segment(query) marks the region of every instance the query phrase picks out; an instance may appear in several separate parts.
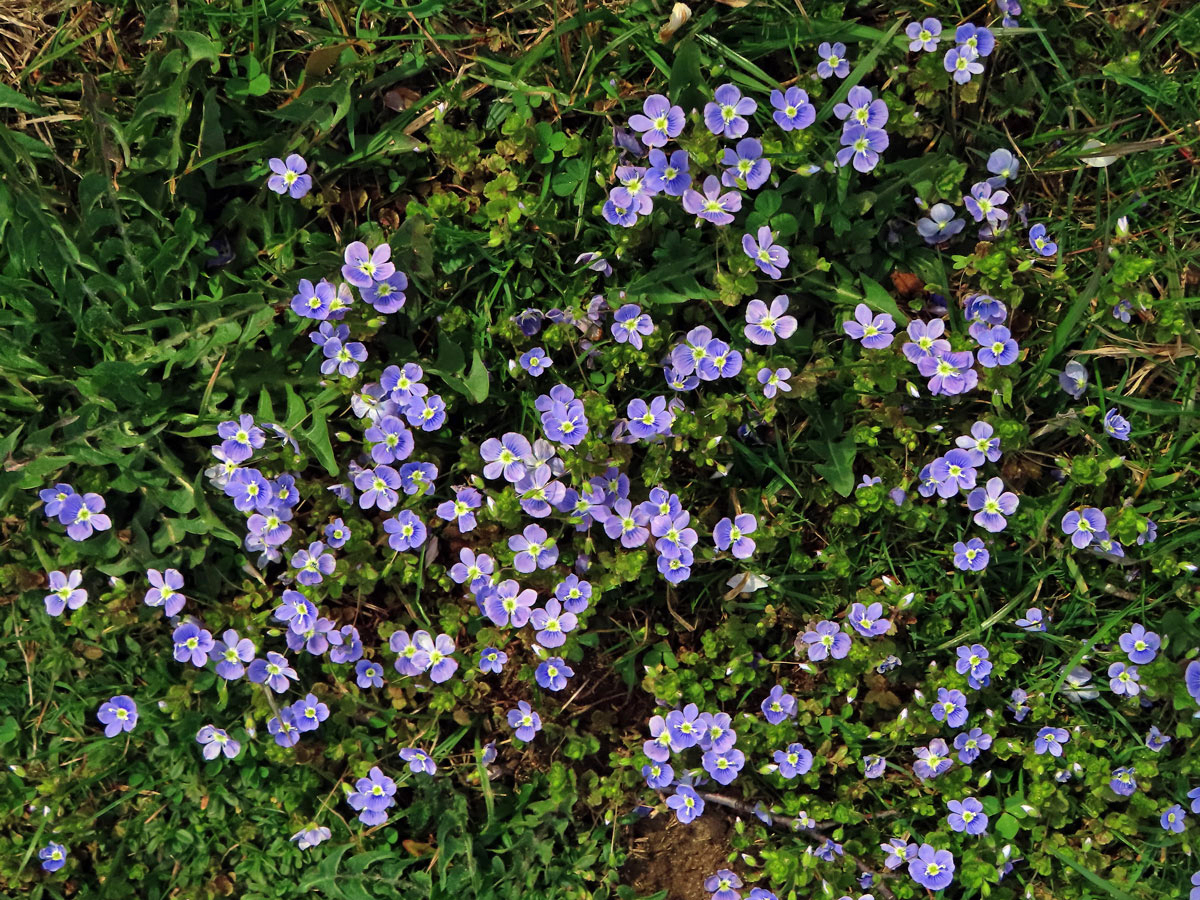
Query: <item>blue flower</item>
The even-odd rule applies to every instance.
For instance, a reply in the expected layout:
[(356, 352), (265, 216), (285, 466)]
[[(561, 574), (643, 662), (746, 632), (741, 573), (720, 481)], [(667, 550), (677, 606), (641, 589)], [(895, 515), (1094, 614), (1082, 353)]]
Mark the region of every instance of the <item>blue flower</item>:
[(817, 74), (822, 80), (835, 76), (840, 79), (846, 78), (849, 73), (849, 61), (845, 58), (846, 46), (841, 42), (836, 43), (822, 42), (818, 48), (818, 55), (821, 60), (817, 67)]
[(738, 139), (745, 135), (749, 126), (745, 117), (754, 113), (758, 105), (752, 98), (742, 97), (740, 90), (732, 84), (727, 83), (718, 87), (714, 94), (714, 100), (707, 103), (703, 111), (704, 123), (711, 133), (731, 139)]
[(815, 122), (816, 110), (805, 91), (796, 87), (790, 87), (784, 92), (774, 89), (770, 95), (770, 102), (774, 108), (773, 119), (784, 131), (803, 130)]

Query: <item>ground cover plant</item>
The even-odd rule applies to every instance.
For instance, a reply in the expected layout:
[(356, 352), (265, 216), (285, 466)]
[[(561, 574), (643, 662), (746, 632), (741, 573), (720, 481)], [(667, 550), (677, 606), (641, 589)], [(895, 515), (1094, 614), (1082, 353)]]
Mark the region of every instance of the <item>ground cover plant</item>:
[(0, 402), (2, 811), (0, 881), (6, 897), (409, 897), (831, 898), (1200, 896), (1193, 836), (1200, 786), (1193, 750), (1200, 695), (1196, 541), (1197, 69), (1200, 17), (1187, 3), (701, 4), (101, 3), (21, 8), (0, 17)]

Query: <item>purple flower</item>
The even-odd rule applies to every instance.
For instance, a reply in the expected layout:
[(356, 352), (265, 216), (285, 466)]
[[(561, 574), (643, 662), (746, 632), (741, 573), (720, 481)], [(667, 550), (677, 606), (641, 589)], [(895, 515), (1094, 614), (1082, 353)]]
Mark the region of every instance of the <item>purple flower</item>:
[(795, 717), (797, 710), (797, 703), (795, 697), (786, 693), (780, 685), (775, 685), (763, 701), (760, 707), (769, 724), (775, 725), (779, 724), (789, 717)]
[(889, 855), (883, 864), (890, 870), (895, 869), (910, 859), (914, 859), (919, 848), (917, 844), (908, 844), (903, 838), (893, 838), (890, 842), (880, 845), (880, 849)]
[(483, 498), (479, 491), (470, 487), (460, 487), (455, 489), (455, 499), (451, 501), (445, 501), (437, 507), (436, 514), (441, 518), (447, 521), (454, 520), (460, 532), (464, 534), (473, 530), (476, 526), (477, 522), (474, 510), (478, 509), (482, 504)]
[(291, 589), (285, 589), (282, 596), (282, 604), (273, 611), (275, 620), (288, 622), (290, 630), (301, 634), (311, 629), (318, 615), (315, 605), (306, 597), (299, 592)]
[(518, 628), (523, 626), (529, 621), (536, 598), (536, 592), (531, 589), (522, 590), (517, 582), (507, 578), (488, 593), (483, 602), (484, 614), (497, 626), (511, 625)]
[(667, 409), (667, 400), (662, 395), (652, 398), (649, 404), (637, 397), (628, 404), (627, 411), (629, 432), (637, 439), (646, 439), (668, 432), (674, 417)]
[(995, 327), (978, 330), (974, 335), (980, 346), (977, 356), (979, 363), (986, 368), (991, 368), (1009, 365), (1017, 360), (1019, 353), (1018, 343), (1012, 339), (1009, 329), (1004, 326), (993, 326)]
[(272, 736), (276, 744), (281, 747), (288, 748), (295, 746), (300, 740), (300, 732), (295, 723), (292, 707), (286, 706), (279, 710), (279, 714), (270, 718), (267, 724), (268, 731)]
[(1009, 194), (1002, 190), (995, 190), (991, 184), (985, 181), (974, 184), (969, 194), (963, 196), (964, 206), (976, 222), (986, 221), (994, 227), (1008, 218), (1008, 213), (1001, 207), (1009, 198)]
[(553, 565), (558, 560), (558, 549), (555, 541), (549, 538), (546, 530), (535, 524), (530, 524), (524, 529), (522, 534), (511, 536), (508, 540), (508, 547), (515, 552), (514, 565), (518, 572), (528, 574), (539, 568), (546, 569)]
[(763, 395), (768, 399), (774, 398), (779, 390), (790, 392), (792, 388), (788, 381), (792, 375), (791, 371), (785, 367), (774, 370), (764, 367), (757, 372), (756, 379), (763, 388)]
[(50, 593), (44, 596), (45, 607), (48, 614), (55, 617), (60, 616), (67, 607), (73, 610), (78, 609), (88, 601), (87, 591), (79, 587), (82, 580), (82, 575), (80, 569), (74, 569), (68, 574), (58, 570), (50, 572), (48, 576)]
[(587, 609), (592, 595), (592, 586), (588, 581), (582, 580), (575, 574), (570, 574), (555, 587), (554, 595), (568, 612), (578, 614)]
[(1069, 733), (1066, 729), (1051, 727), (1044, 727), (1039, 730), (1035, 739), (1034, 749), (1037, 754), (1042, 755), (1049, 753), (1055, 757), (1061, 757), (1063, 752), (1063, 744), (1069, 740)]
[(1176, 804), (1167, 808), (1162, 814), (1160, 821), (1161, 826), (1164, 831), (1175, 833), (1182, 833), (1185, 829), (1186, 814), (1181, 805)]
[(1036, 607), (1032, 607), (1027, 610), (1024, 617), (1016, 620), (1015, 624), (1027, 631), (1034, 632), (1042, 632), (1046, 631), (1046, 618), (1042, 610)]
[(42, 861), (41, 866), (45, 872), (53, 872), (62, 868), (65, 864), (68, 851), (63, 845), (51, 841), (38, 850), (38, 858)]
[(390, 261), (391, 247), (385, 243), (378, 246), (371, 252), (362, 241), (355, 241), (348, 245), (344, 254), (345, 263), (341, 270), (344, 279), (350, 284), (361, 289), (371, 287), (374, 282), (388, 280), (395, 272), (395, 266)]
[(1151, 726), (1145, 742), (1146, 747), (1154, 752), (1159, 752), (1172, 740), (1171, 736), (1164, 734), (1155, 726)]
[(448, 680), (457, 669), (459, 664), (453, 657), (456, 647), (452, 638), (446, 634), (439, 634), (434, 638), (424, 631), (418, 631), (414, 636), (413, 642), (417, 648), (411, 659), (412, 665), (423, 671), (428, 671), (431, 681), (439, 684)]
[[(405, 676), (414, 677), (421, 675), (424, 669), (415, 664), (419, 648), (416, 642), (410, 638), (407, 632), (401, 630), (393, 633), (389, 639), (389, 649), (398, 655), (393, 667), (397, 672)], [(422, 632), (417, 633), (428, 636), (427, 632)], [(428, 660), (426, 658), (422, 658), (423, 663)]]
[(781, 268), (787, 266), (789, 262), (789, 255), (787, 249), (774, 243), (771, 229), (766, 225), (762, 225), (757, 232), (757, 240), (749, 234), (742, 235), (742, 248), (747, 257), (753, 260), (758, 268), (769, 277), (775, 279), (780, 278), (782, 274)]
[(66, 499), (76, 493), (71, 485), (64, 483), (58, 483), (52, 488), (43, 489), (39, 493), (39, 498), (44, 502), (43, 514), (48, 518), (55, 518), (61, 513), (62, 507)]
[(956, 649), (957, 658), (955, 669), (960, 674), (967, 674), (972, 688), (978, 690), (983, 682), (985, 682), (993, 668), (987, 648), (980, 644), (975, 644), (968, 646), (961, 646)]
[(823, 41), (818, 48), (818, 55), (821, 60), (817, 67), (817, 73), (820, 78), (825, 79), (835, 76), (840, 79), (846, 78), (849, 73), (849, 63), (845, 57), (846, 49), (845, 45), (839, 42), (831, 44)]
[(1128, 420), (1119, 414), (1115, 408), (1111, 408), (1105, 415), (1103, 421), (1103, 426), (1105, 433), (1117, 440), (1128, 441), (1131, 433), (1131, 426)]
[(410, 403), (405, 411), (405, 415), (409, 424), (415, 427), (420, 427), (423, 431), (430, 432), (438, 430), (445, 423), (445, 401), (437, 394), (415, 398)]
[(298, 731), (305, 732), (317, 730), (320, 724), (328, 718), (330, 712), (328, 706), (317, 698), (315, 694), (309, 692), (304, 699), (296, 701), (290, 708), (292, 713), (292, 720)]
[(930, 245), (938, 244), (955, 236), (963, 230), (965, 223), (956, 217), (954, 208), (945, 203), (936, 203), (929, 210), (928, 216), (917, 220), (916, 227), (919, 235)]
[(685, 211), (717, 225), (726, 225), (734, 221), (733, 213), (741, 210), (741, 196), (736, 190), (722, 194), (720, 183), (715, 176), (708, 176), (703, 183), (704, 195), (690, 188), (683, 193), (682, 202)]
[(616, 187), (609, 194), (602, 208), (602, 215), (610, 224), (625, 227), (631, 227), (637, 222), (640, 203), (623, 187)]
[(920, 22), (910, 22), (906, 28), (906, 35), (910, 40), (909, 49), (912, 53), (921, 51), (930, 52), (936, 51), (942, 30), (942, 25), (937, 18), (926, 18)]
[(312, 585), (322, 583), (325, 575), (332, 575), (335, 568), (335, 560), (332, 554), (326, 552), (323, 542), (311, 542), (308, 548), (297, 551), (290, 560), (291, 567), (298, 570), (296, 579), (299, 584), (306, 585)]
[(954, 857), (949, 850), (935, 850), (930, 844), (921, 844), (914, 857), (908, 860), (908, 869), (910, 877), (920, 885), (932, 891), (940, 891), (952, 884), (955, 865)]
[(974, 762), (979, 757), (982, 750), (990, 749), (993, 739), (991, 735), (983, 732), (981, 728), (976, 727), (957, 735), (953, 742), (953, 746), (958, 751), (958, 757), (961, 762), (968, 765)]
[(399, 501), (398, 489), (401, 485), (401, 477), (395, 469), (387, 465), (380, 465), (373, 469), (364, 469), (354, 478), (354, 486), (363, 493), (359, 496), (359, 507), (365, 510), (375, 507), (383, 511), (391, 510)]
[(836, 117), (846, 123), (846, 128), (855, 125), (864, 126), (870, 129), (881, 129), (888, 121), (889, 113), (885, 102), (881, 99), (874, 99), (870, 90), (860, 85), (850, 88), (846, 102), (836, 104), (833, 111)]
[(965, 84), (970, 81), (973, 75), (980, 74), (984, 71), (984, 65), (978, 61), (978, 53), (968, 48), (957, 46), (947, 51), (944, 58), (944, 67), (947, 72), (952, 73), (954, 81), (959, 84)]
[(541, 347), (535, 347), (522, 354), (519, 359), (520, 366), (531, 375), (535, 377), (539, 376), (554, 363)]
[(841, 631), (837, 624), (831, 621), (822, 621), (817, 623), (814, 629), (803, 634), (802, 639), (808, 646), (808, 658), (812, 661), (819, 661), (829, 657), (836, 659), (845, 658), (849, 653), (852, 643), (850, 636)]
[(752, 299), (747, 306), (745, 313), (745, 323), (744, 332), (748, 340), (759, 346), (772, 346), (780, 339), (786, 339), (796, 332), (797, 324), (795, 317), (785, 314), (790, 303), (787, 295), (778, 295), (772, 300), (769, 308), (762, 300)]
[(567, 665), (562, 657), (550, 657), (539, 665), (535, 672), (535, 679), (540, 687), (555, 692), (563, 690), (566, 686), (568, 679), (574, 675), (574, 670)]
[(365, 347), (361, 342), (349, 342), (344, 344), (337, 340), (330, 340), (325, 342), (322, 348), (322, 352), (325, 358), (320, 367), (320, 371), (324, 374), (331, 374), (335, 371), (348, 378), (352, 378), (359, 373), (359, 363), (367, 359), (367, 353)]
[(956, 495), (962, 490), (969, 490), (975, 487), (977, 475), (972, 454), (960, 448), (954, 448), (931, 463), (931, 475), (937, 482), (937, 493), (945, 499)]
[(805, 774), (811, 770), (813, 763), (813, 754), (800, 743), (792, 743), (784, 750), (775, 751), (773, 758), (779, 769), (779, 774), (785, 779), (791, 779), (799, 775)]
[(936, 318), (926, 322), (915, 319), (909, 322), (906, 331), (911, 340), (902, 346), (903, 353), (910, 362), (917, 364), (922, 358), (934, 358), (951, 350), (951, 345), (940, 336), (944, 333), (945, 325), (944, 319)]
[(702, 814), (704, 809), (704, 800), (697, 794), (693, 788), (687, 785), (677, 785), (676, 793), (667, 799), (667, 805), (676, 812), (678, 820), (683, 824), (689, 824), (696, 818)]
[[(589, 269), (600, 272), (606, 278), (610, 277), (613, 271), (611, 266), (605, 258), (598, 253), (592, 251), (588, 251), (580, 254), (575, 261), (577, 265), (581, 263), (586, 263)], [(650, 156), (653, 158), (653, 151)]]
[(728, 517), (722, 518), (714, 528), (713, 537), (716, 548), (721, 551), (729, 550), (736, 559), (747, 559), (753, 554), (756, 547), (754, 540), (748, 536), (756, 531), (757, 524), (756, 518), (751, 514), (739, 514), (732, 520)]
[(437, 769), (436, 763), (423, 749), (410, 747), (401, 749), (399, 753), (400, 758), (409, 765), (410, 771), (414, 774), (424, 774), (430, 776), (436, 775)]
[(653, 149), (649, 154), (650, 165), (645, 174), (645, 184), (647, 191), (657, 194), (661, 192), (672, 197), (682, 197), (691, 184), (688, 153), (684, 150), (673, 151), (669, 158), (663, 150)]
[(643, 114), (636, 114), (630, 117), (629, 124), (634, 131), (641, 133), (642, 142), (648, 147), (653, 148), (660, 147), (666, 144), (668, 140), (680, 134), (686, 122), (686, 118), (683, 109), (678, 106), (672, 106), (666, 97), (658, 93), (647, 98), (643, 104)]
[(697, 371), (701, 379), (705, 381), (712, 381), (721, 378), (730, 378), (735, 376), (741, 371), (743, 360), (742, 355), (737, 350), (732, 350), (726, 342), (714, 339), (710, 341), (705, 348), (705, 357), (698, 362)]
[(614, 316), (614, 321), (611, 327), (611, 333), (618, 343), (628, 343), (637, 349), (643, 349), (642, 336), (651, 334), (654, 329), (654, 325), (649, 315), (643, 312), (637, 304), (625, 304), (618, 309)]
[(796, 87), (790, 87), (784, 92), (774, 89), (770, 95), (770, 101), (775, 110), (773, 118), (783, 131), (802, 130), (813, 124), (816, 118), (816, 110), (805, 91)]
[(990, 559), (990, 554), (980, 538), (972, 538), (965, 542), (956, 542), (953, 547), (954, 559), (954, 564), (958, 569), (966, 571), (981, 571), (986, 568)]
[(863, 346), (869, 349), (882, 349), (891, 345), (894, 339), (895, 322), (888, 313), (873, 314), (866, 304), (860, 303), (854, 309), (854, 321), (846, 321), (842, 323), (843, 330), (850, 337), (861, 342)]
[(370, 769), (368, 777), (360, 778), (355, 782), (355, 790), (347, 796), (347, 801), (354, 809), (359, 811), (359, 818), (366, 826), (374, 826), (382, 824), (387, 820), (387, 811), (395, 802), (396, 783), (390, 777), (386, 776), (377, 765)]
[(427, 529), (423, 522), (410, 510), (404, 510), (384, 522), (384, 531), (389, 534), (388, 543), (391, 548), (398, 552), (418, 549), (424, 544), (427, 536)]
[(286, 657), (274, 651), (268, 651), (266, 659), (261, 658), (253, 659), (247, 669), (247, 674), (250, 680), (255, 683), (264, 683), (276, 693), (282, 693), (287, 690), (290, 685), (289, 679), (296, 680), (298, 676)]
[(101, 724), (105, 725), (105, 737), (111, 738), (122, 732), (131, 732), (138, 721), (138, 712), (136, 704), (129, 695), (118, 695), (112, 697), (100, 706), (97, 713), (97, 717)]
[(764, 157), (761, 142), (753, 138), (743, 138), (732, 148), (726, 148), (723, 152), (720, 165), (727, 167), (721, 177), (722, 184), (727, 187), (755, 190), (765, 185), (771, 171), (771, 163)]
[(868, 606), (857, 602), (851, 605), (847, 618), (856, 631), (865, 637), (874, 637), (886, 634), (891, 627), (891, 621), (882, 617), (884, 611), (882, 603), (874, 602)]
[(1113, 792), (1120, 796), (1132, 796), (1138, 788), (1133, 767), (1119, 767), (1113, 770), (1109, 785)]
[(737, 875), (728, 869), (720, 869), (716, 874), (705, 879), (704, 884), (704, 889), (712, 894), (711, 900), (740, 900), (740, 895), (736, 889), (742, 887), (743, 883)]
[(490, 577), (494, 571), (494, 560), (486, 554), (477, 554), (469, 548), (462, 548), (460, 552), (460, 562), (454, 564), (450, 570), (450, 576), (457, 583), (461, 584), (466, 583), (469, 589), (476, 592), (490, 583)]
[(970, 435), (962, 435), (955, 439), (956, 446), (967, 451), (971, 455), (971, 466), (980, 466), (986, 461), (997, 462), (1001, 457), (1000, 439), (994, 436), (994, 430), (990, 424), (980, 421), (971, 426)]
[(1134, 666), (1128, 666), (1120, 662), (1114, 662), (1109, 666), (1108, 673), (1111, 688), (1116, 695), (1137, 696), (1140, 692), (1138, 668)]
[(58, 516), (60, 523), (66, 526), (67, 535), (74, 541), (83, 541), (90, 537), (94, 531), (104, 531), (111, 528), (111, 518), (103, 512), (107, 502), (97, 493), (88, 493), (84, 494), (71, 494), (64, 499)]
[(988, 480), (985, 488), (975, 488), (968, 496), (968, 509), (975, 511), (974, 522), (994, 534), (1005, 529), (1007, 522), (1006, 517), (1014, 514), (1019, 504), (1017, 496), (1012, 491), (1005, 491), (1001, 478), (995, 477)]
[(480, 660), (478, 665), (480, 672), (500, 674), (508, 660), (508, 656), (505, 652), (492, 647), (487, 647), (481, 653)]
[(740, 750), (734, 748), (723, 751), (709, 750), (703, 754), (702, 761), (703, 769), (720, 784), (727, 785), (733, 782), (745, 764), (745, 754)]
[(508, 432), (500, 439), (490, 438), (484, 441), (480, 449), (481, 455), (486, 463), (483, 471), (484, 477), (492, 480), (502, 476), (512, 484), (525, 477), (526, 473), (523, 458), (529, 455), (531, 448), (528, 440), (518, 433)]
[[(1065, 514), (1061, 522), (1061, 528), (1064, 534), (1071, 537), (1072, 544), (1079, 549), (1087, 547), (1098, 534), (1107, 530), (1107, 520), (1102, 511), (1094, 507), (1085, 507), (1079, 510), (1072, 510)], [(1137, 663), (1141, 660), (1132, 660)]]
[(986, 57), (990, 55), (995, 46), (995, 39), (991, 31), (984, 27), (966, 23), (956, 27), (955, 39), (958, 44), (975, 53), (980, 57)]
[(404, 291), (408, 288), (409, 281), (406, 274), (397, 269), (391, 276), (381, 280), (377, 279), (370, 286), (359, 289), (364, 300), (379, 313), (385, 315), (397, 312), (405, 306), (406, 298)]
[(536, 734), (542, 727), (540, 718), (527, 702), (522, 700), (518, 702), (518, 707), (509, 711), (507, 715), (508, 725), (515, 730), (515, 738), (527, 742), (532, 740)]
[(961, 690), (948, 690), (943, 687), (938, 689), (938, 697), (931, 710), (934, 719), (938, 721), (945, 721), (950, 728), (959, 728), (966, 722), (969, 714), (966, 705), (966, 696)]
[(875, 779), (880, 777), (885, 770), (887, 762), (885, 757), (874, 755), (869, 755), (863, 758), (864, 768), (864, 777), (868, 779)]
[(549, 648), (562, 646), (565, 642), (565, 635), (576, 628), (577, 622), (576, 616), (569, 612), (563, 612), (561, 604), (557, 599), (552, 598), (546, 602), (545, 607), (533, 610), (529, 621), (537, 632), (536, 638), (542, 646)]
[(256, 650), (253, 641), (247, 638), (240, 638), (237, 631), (231, 629), (223, 632), (220, 639), (215, 641), (209, 652), (209, 659), (216, 663), (216, 674), (225, 680), (236, 680), (245, 674), (245, 664), (253, 660)]
[(1190, 696), (1200, 705), (1200, 661), (1191, 661), (1186, 668), (1184, 677), (1186, 688)]
[(1058, 245), (1047, 237), (1045, 224), (1040, 223), (1036, 223), (1029, 230), (1029, 241), (1030, 247), (1036, 251), (1042, 256), (1047, 257), (1055, 255), (1058, 249)]
[(932, 357), (923, 357), (918, 362), (918, 371), (924, 377), (930, 378), (927, 386), (932, 394), (949, 396), (965, 393), (978, 385), (978, 375), (972, 367), (975, 358), (969, 350), (960, 352), (945, 352)]
[(383, 670), (378, 663), (364, 659), (357, 662), (355, 668), (356, 682), (361, 689), (378, 688), (383, 686)]
[(372, 460), (378, 464), (387, 464), (405, 460), (413, 453), (414, 441), (412, 434), (398, 417), (391, 415), (384, 415), (363, 433), (366, 440), (374, 443), (371, 452)]
[(177, 626), (172, 635), (175, 660), (181, 662), (190, 662), (198, 668), (203, 668), (208, 660), (209, 652), (213, 649), (214, 645), (211, 633), (190, 622)]
[(844, 128), (840, 141), (842, 148), (836, 155), (837, 166), (844, 166), (852, 162), (854, 168), (861, 173), (871, 172), (878, 163), (882, 152), (889, 146), (890, 140), (887, 132), (879, 128), (872, 128), (855, 124)]
[(1073, 360), (1067, 363), (1059, 376), (1059, 383), (1062, 390), (1069, 394), (1075, 399), (1080, 399), (1086, 390), (1089, 378), (1087, 369), (1081, 364)]
[(1140, 665), (1148, 664), (1154, 660), (1161, 645), (1161, 639), (1159, 635), (1153, 632), (1147, 631), (1141, 623), (1135, 623), (1128, 632), (1123, 633), (1118, 639), (1118, 643), (1122, 651), (1126, 653), (1131, 662)]
[(961, 801), (953, 800), (947, 804), (949, 812), (947, 822), (951, 829), (956, 832), (963, 832), (975, 836), (986, 833), (988, 822), (988, 817), (983, 811), (983, 805), (979, 800), (973, 797), (968, 797)]
[(289, 194), (292, 199), (301, 199), (312, 189), (312, 177), (306, 173), (307, 163), (300, 154), (289, 154), (285, 160), (270, 157), (268, 164), (272, 174), (268, 179), (268, 188), (278, 194)]
[(940, 738), (934, 738), (927, 747), (918, 747), (915, 752), (918, 761), (914, 764), (914, 771), (921, 779), (928, 779), (936, 777), (948, 771), (953, 765), (949, 755), (949, 748), (944, 740)]
[(327, 319), (336, 296), (336, 290), (333, 284), (323, 279), (316, 287), (307, 279), (300, 279), (298, 291), (291, 300), (291, 308), (293, 312), (302, 317), (322, 321)]
[(707, 103), (703, 111), (704, 123), (711, 133), (731, 139), (743, 138), (748, 129), (748, 123), (744, 117), (753, 114), (757, 108), (757, 102), (751, 98), (742, 97), (739, 89), (732, 84), (727, 83), (718, 87), (714, 94), (714, 100)]

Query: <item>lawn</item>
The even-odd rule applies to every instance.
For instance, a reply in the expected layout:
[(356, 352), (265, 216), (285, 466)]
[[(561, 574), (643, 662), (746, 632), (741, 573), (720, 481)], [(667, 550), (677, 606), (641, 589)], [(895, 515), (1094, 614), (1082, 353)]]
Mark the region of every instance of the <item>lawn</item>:
[(587, 2), (128, 2), (9, 4), (0, 14), (0, 747), (0, 896), (42, 898), (409, 898), (693, 900), (984, 898), (1139, 900), (1200, 895), (1198, 863), (1200, 655), (1197, 309), (1200, 305), (1200, 9), (1185, 0), (885, 4), (790, 0)]

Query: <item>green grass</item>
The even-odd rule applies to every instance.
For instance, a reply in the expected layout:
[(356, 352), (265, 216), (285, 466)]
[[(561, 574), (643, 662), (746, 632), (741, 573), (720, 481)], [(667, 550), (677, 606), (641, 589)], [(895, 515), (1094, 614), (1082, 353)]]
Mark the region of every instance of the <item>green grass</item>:
[[(939, 796), (902, 781), (910, 748), (935, 732), (895, 722), (961, 642), (982, 640), (1032, 698), (1039, 727), (1066, 715), (1090, 734), (1077, 792), (1059, 789), (1020, 743), (997, 745), (994, 775), (1025, 862), (990, 895), (1016, 898), (1027, 887), (1072, 900), (1180, 895), (1190, 874), (1182, 843), (1157, 829), (1157, 814), (1196, 784), (1190, 701), (1178, 685), (1182, 661), (1200, 639), (1195, 582), (1178, 564), (1195, 560), (1200, 196), (1200, 11), (1185, 3), (1027, 3), (1020, 27), (1003, 35), (983, 81), (950, 92), (937, 60), (906, 55), (902, 13), (980, 20), (982, 6), (761, 2), (700, 5), (674, 39), (659, 41), (671, 4), (223, 2), (189, 1), (6, 11), (0, 25), (0, 551), (0, 750), (11, 765), (0, 784), (0, 886), (12, 897), (291, 897), (297, 885), (329, 897), (632, 897), (619, 867), (632, 841), (630, 808), (649, 799), (636, 757), (654, 697), (753, 711), (773, 679), (805, 679), (790, 651), (796, 632), (859, 599), (915, 597), (904, 636), (885, 645), (905, 660), (886, 702), (843, 718), (844, 697), (877, 660), (858, 644), (848, 666), (812, 679), (803, 714), (825, 774), (796, 793), (765, 777), (746, 784), (746, 799), (809, 812), (873, 868), (888, 827), (863, 824), (857, 757), (886, 748), (898, 774), (886, 802), (909, 809), (914, 832), (941, 809)], [(580, 307), (598, 290), (622, 290), (677, 331), (702, 322), (738, 335), (744, 299), (762, 295), (733, 237), (666, 223), (625, 231), (605, 225), (597, 210), (616, 159), (610, 132), (656, 90), (695, 106), (726, 80), (758, 95), (811, 69), (820, 40), (845, 40), (855, 65), (845, 83), (810, 83), (819, 123), (793, 140), (768, 132), (780, 185), (747, 199), (748, 225), (769, 221), (794, 251), (789, 292), (802, 331), (772, 358), (799, 376), (790, 406), (770, 407), (758, 441), (734, 435), (753, 410), (737, 397), (709, 396), (678, 449), (649, 452), (640, 473), (669, 481), (708, 522), (740, 504), (772, 522), (758, 540), (768, 590), (729, 598), (729, 563), (703, 564), (686, 587), (666, 593), (637, 556), (594, 547), (607, 605), (572, 652), (597, 663), (592, 692), (559, 719), (554, 740), (489, 781), (473, 754), (499, 734), (504, 702), (476, 679), (435, 695), (398, 685), (372, 695), (329, 679), (336, 725), (300, 760), (261, 741), (235, 764), (202, 764), (190, 736), (216, 713), (264, 734), (269, 702), (172, 662), (165, 625), (141, 608), (145, 568), (180, 567), (197, 608), (229, 626), (264, 631), (273, 589), (239, 548), (241, 521), (203, 476), (217, 423), (242, 410), (285, 425), (300, 440), (307, 478), (326, 485), (355, 453), (346, 390), (320, 387), (305, 328), (286, 309), (297, 280), (333, 273), (349, 240), (390, 240), (414, 284), (401, 326), (370, 330), (372, 361), (419, 359), (453, 401), (456, 430), (430, 444), (456, 484), (479, 466), (475, 447), (499, 428), (535, 432), (534, 396), (505, 371), (526, 346), (510, 318), (523, 308)], [(962, 405), (900, 404), (913, 368), (847, 347), (836, 327), (859, 300), (911, 316), (891, 276), (906, 272), (951, 298), (981, 289), (1008, 302), (1028, 356)], [(953, 570), (945, 554), (968, 520), (925, 503), (894, 512), (884, 493), (985, 415), (1014, 450), (1001, 471), (1023, 506), (985, 581)], [(1018, 151), (1029, 220), (1051, 224), (1062, 255), (1020, 272), (1009, 248), (932, 250), (910, 241), (915, 198), (957, 200), (997, 146)], [(467, 627), (442, 569), (381, 555), (363, 543), (347, 556), (366, 567), (335, 587), (343, 621)], [(1146, 671), (1162, 718), (1133, 721), (1128, 705), (1064, 701), (1064, 669), (1086, 661), (1102, 682), (1102, 649), (1134, 620), (1170, 636), (1169, 654)], [(359, 768), (431, 733), (446, 777), (412, 791), (394, 821), (365, 837), (340, 796)], [(893, 146), (876, 176), (798, 174), (826, 160), (833, 105), (859, 80), (888, 96)], [(541, 335), (571, 383), (590, 386), (589, 415), (606, 416), (644, 388), (667, 335), (655, 334), (650, 357), (610, 345), (589, 369), (565, 327)], [(800, 840), (746, 819), (719, 854), (756, 856), (761, 884), (807, 897), (822, 876)], [(62, 478), (107, 496), (117, 532), (80, 547), (43, 520), (35, 490)], [(1063, 548), (1056, 522), (1073, 505), (1117, 506), (1129, 500), (1121, 534), (1137, 566), (1110, 566)], [(92, 601), (68, 623), (41, 613), (43, 571), (84, 568)], [(267, 158), (303, 152), (319, 185), (303, 203), (281, 202), (266, 190)], [(98, 738), (93, 712), (103, 698), (137, 689), (144, 723), (131, 742)], [(1149, 787), (1120, 808), (1099, 798), (1111, 766), (1130, 764)], [(1055, 377), (1071, 357), (1094, 373), (1086, 401), (1067, 405)], [(72, 850), (66, 879), (39, 873), (35, 852), (54, 831)], [(963, 864), (962, 896), (983, 896), (999, 842)], [(331, 844), (302, 856), (286, 839), (313, 816), (336, 831)], [(1054, 633), (1027, 637), (1009, 623), (1030, 604), (1054, 610)], [(1105, 440), (1098, 420), (1113, 405), (1135, 423), (1128, 449)], [(582, 250), (601, 250), (619, 269), (606, 285), (573, 263)], [(1138, 749), (1150, 720), (1177, 736), (1162, 756)], [(748, 733), (746, 755), (767, 761), (783, 730)], [(1151, 548), (1132, 545), (1136, 514), (1157, 520), (1162, 538)], [(1121, 299), (1138, 300), (1148, 312), (1123, 326), (1108, 311)], [(690, 150), (701, 165), (716, 159), (717, 141), (702, 135)], [(502, 501), (495, 517), (508, 535), (521, 516)], [(337, 513), (332, 497), (313, 491), (312, 514)], [(1118, 157), (1106, 169), (1080, 164), (1099, 151)], [(1132, 240), (1112, 242), (1119, 217), (1129, 216)], [(883, 477), (881, 488), (853, 492), (863, 473)], [(976, 789), (960, 770), (945, 791)]]

